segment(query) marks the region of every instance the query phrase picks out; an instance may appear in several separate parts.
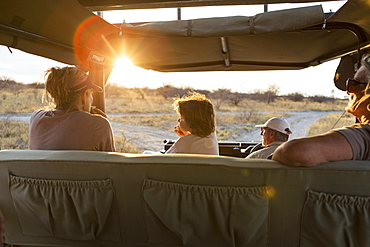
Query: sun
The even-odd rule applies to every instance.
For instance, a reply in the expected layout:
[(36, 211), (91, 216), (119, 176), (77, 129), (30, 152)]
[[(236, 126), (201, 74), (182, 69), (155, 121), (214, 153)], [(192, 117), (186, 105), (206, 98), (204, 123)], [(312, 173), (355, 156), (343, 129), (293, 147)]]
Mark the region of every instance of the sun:
[(134, 66), (130, 59), (129, 59), (126, 57), (121, 57), (117, 59), (115, 63), (115, 68), (117, 67), (121, 69), (129, 69), (133, 67)]
[(115, 66), (111, 72), (108, 80), (109, 82), (119, 84), (117, 85), (130, 88), (137, 87), (158, 87), (163, 80), (160, 75), (160, 73), (142, 68), (134, 65), (131, 60), (126, 57), (120, 57), (115, 61)]
[(115, 65), (110, 74), (109, 79), (110, 82), (116, 83), (121, 86), (130, 87), (132, 87), (133, 81), (137, 75), (137, 71), (138, 67), (134, 65), (133, 64), (129, 58), (125, 57), (121, 57), (116, 60)]

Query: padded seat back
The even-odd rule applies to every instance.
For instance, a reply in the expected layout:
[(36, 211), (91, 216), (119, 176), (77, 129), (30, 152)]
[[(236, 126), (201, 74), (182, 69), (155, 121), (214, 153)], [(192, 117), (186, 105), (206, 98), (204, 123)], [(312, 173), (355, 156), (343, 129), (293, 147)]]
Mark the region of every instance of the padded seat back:
[(369, 210), (370, 184), (370, 163), (366, 161), (347, 161), (322, 164), (313, 168), (288, 167), (270, 160), (248, 160), (231, 157), (193, 155), (142, 155), (81, 151), (48, 151), (9, 150), (0, 152), (0, 208), (4, 214), (6, 231), (6, 244), (44, 246), (205, 246), (370, 246), (368, 230), (370, 226)]

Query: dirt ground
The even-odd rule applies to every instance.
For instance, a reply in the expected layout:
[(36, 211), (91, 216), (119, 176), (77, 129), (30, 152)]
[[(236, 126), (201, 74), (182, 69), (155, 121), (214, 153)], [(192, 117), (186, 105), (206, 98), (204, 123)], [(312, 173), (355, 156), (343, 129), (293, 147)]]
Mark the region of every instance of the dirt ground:
[[(112, 121), (111, 122), (115, 135), (124, 135), (127, 141), (136, 145), (138, 150), (142, 152), (146, 150), (157, 152), (164, 148), (164, 140), (168, 139), (175, 140), (179, 137), (173, 132), (153, 127), (128, 124), (124, 124)], [(320, 118), (335, 112), (335, 111), (311, 111), (307, 112), (289, 112), (289, 116), (285, 119), (291, 124), (291, 128), (293, 133), (290, 138), (291, 139), (307, 136), (310, 126)], [(238, 124), (231, 127), (236, 128), (240, 127), (241, 130), (239, 136), (234, 136), (227, 141), (260, 141), (260, 129), (256, 128), (251, 131), (247, 131), (241, 127), (243, 127), (243, 123)], [(7, 119), (26, 122), (28, 122), (32, 113), (25, 113), (23, 114), (0, 114), (0, 119)], [(108, 118), (114, 115), (108, 114)]]
[[(157, 152), (164, 148), (163, 141), (167, 139), (175, 140), (179, 137), (173, 132), (151, 127), (145, 126), (129, 125), (116, 122), (111, 122), (116, 135), (123, 131), (127, 139), (138, 147), (138, 150), (142, 151), (147, 150)], [(320, 118), (335, 112), (336, 111), (328, 111), (324, 112), (318, 111), (311, 111), (307, 112), (289, 112), (290, 116), (285, 119), (291, 124), (291, 128), (293, 133), (290, 138), (291, 139), (307, 136), (310, 126), (316, 122)], [(242, 131), (239, 136), (235, 136), (227, 141), (260, 141), (260, 128), (256, 128), (251, 131)], [(243, 127), (242, 123), (235, 127)]]

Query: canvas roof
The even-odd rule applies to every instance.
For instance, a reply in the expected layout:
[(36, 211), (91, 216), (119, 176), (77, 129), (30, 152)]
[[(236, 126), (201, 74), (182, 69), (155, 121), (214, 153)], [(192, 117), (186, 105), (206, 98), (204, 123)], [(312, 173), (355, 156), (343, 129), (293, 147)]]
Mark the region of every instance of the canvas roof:
[[(255, 16), (240, 16), (164, 22), (122, 24), (112, 25), (94, 14), (89, 10), (121, 8), (132, 8), (144, 5), (151, 7), (160, 4), (166, 7), (181, 6), (189, 6), (194, 1), (134, 1), (42, 0), (13, 0), (0, 2), (0, 44), (69, 64), (83, 65), (88, 69), (92, 62), (99, 64), (110, 64), (123, 53), (130, 57), (135, 65), (159, 71), (213, 71), (291, 69), (298, 69), (315, 65), (348, 53), (355, 52), (358, 46), (365, 47), (369, 44), (370, 20), (368, 16), (370, 8), (368, 1), (350, 0), (326, 21), (321, 6), (318, 6), (263, 13)], [(213, 5), (237, 3), (269, 3), (281, 1), (200, 1), (196, 5), (202, 4)]]
[[(126, 9), (138, 9), (161, 8), (173, 8), (184, 7), (207, 6), (239, 5), (265, 4), (284, 3), (307, 3), (313, 1), (307, 0), (243, 0), (196, 0), (198, 1), (190, 0), (179, 0), (175, 1), (171, 0), (78, 0), (82, 5), (89, 9), (93, 11), (113, 10)], [(326, 0), (318, 0), (314, 2), (323, 2)]]

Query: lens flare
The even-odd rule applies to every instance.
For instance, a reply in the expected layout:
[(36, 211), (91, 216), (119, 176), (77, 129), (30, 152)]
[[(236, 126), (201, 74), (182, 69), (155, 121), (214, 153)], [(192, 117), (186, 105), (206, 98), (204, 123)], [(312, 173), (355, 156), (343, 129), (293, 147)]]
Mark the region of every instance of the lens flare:
[(276, 192), (275, 188), (272, 186), (268, 185), (267, 187), (266, 185), (266, 190), (264, 191), (263, 196), (266, 198), (271, 198), (275, 196)]
[(109, 41), (108, 37), (112, 38), (116, 36), (118, 37), (119, 31), (118, 29), (108, 24), (98, 16), (92, 16), (82, 21), (81, 23), (75, 31), (74, 40), (73, 42), (74, 46), (74, 51), (78, 59), (83, 67), (88, 67), (87, 63), (90, 53), (96, 53), (103, 58), (105, 62), (113, 57), (114, 58), (118, 57), (114, 50)]
[(249, 169), (242, 169), (241, 171), (241, 175), (246, 177), (250, 176), (250, 174)]

